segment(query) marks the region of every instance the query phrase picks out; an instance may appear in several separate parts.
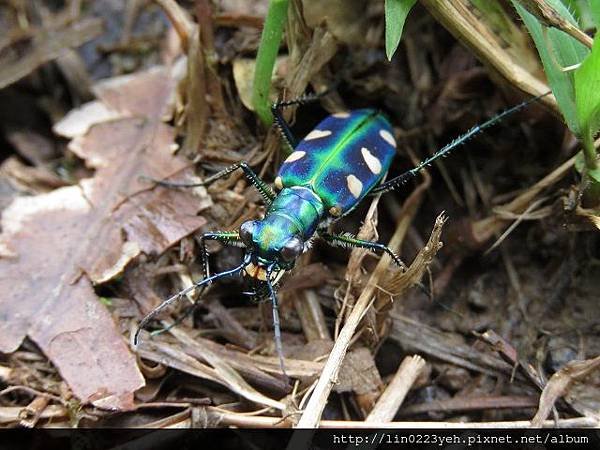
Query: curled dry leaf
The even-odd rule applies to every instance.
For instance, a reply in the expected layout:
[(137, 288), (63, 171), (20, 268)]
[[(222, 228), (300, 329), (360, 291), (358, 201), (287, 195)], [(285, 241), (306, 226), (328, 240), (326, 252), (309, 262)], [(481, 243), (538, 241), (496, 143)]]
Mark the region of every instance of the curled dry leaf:
[(409, 288), (413, 286), (421, 280), (425, 271), (443, 244), (440, 240), (443, 226), (447, 219), (443, 212), (437, 218), (427, 244), (420, 251), (406, 271), (399, 271), (391, 274), (381, 283), (382, 291), (390, 293), (394, 296), (399, 296)]
[(548, 416), (559, 397), (564, 396), (571, 405), (582, 414), (600, 421), (600, 400), (599, 391), (600, 356), (593, 359), (582, 361), (574, 361), (567, 364), (550, 378), (540, 397), (538, 410), (531, 423), (532, 427), (541, 427), (544, 421)]
[[(6, 249), (0, 262), (0, 352), (14, 352), (27, 335), (35, 341), (60, 372), (76, 396), (83, 402), (110, 409), (133, 408), (133, 392), (145, 383), (134, 359), (108, 311), (98, 299), (93, 289), (93, 284), (104, 282), (119, 274), (128, 262), (140, 252), (158, 253), (204, 224), (205, 220), (195, 214), (209, 201), (203, 203), (189, 193), (153, 187), (139, 179), (140, 175), (162, 179), (186, 170), (189, 162), (171, 156), (175, 131), (162, 121), (168, 114), (175, 83), (167, 69), (158, 68), (147, 72), (111, 79), (96, 86), (95, 93), (111, 112), (111, 121), (93, 124), (85, 135), (85, 127), (69, 135), (75, 136), (69, 148), (96, 170), (94, 178), (85, 179), (78, 185), (61, 188), (42, 195), (18, 198), (3, 212), (0, 248)], [(86, 122), (84, 117), (91, 109), (81, 108), (79, 118), (88, 124), (95, 123), (94, 116)], [(65, 129), (60, 123), (55, 129)]]

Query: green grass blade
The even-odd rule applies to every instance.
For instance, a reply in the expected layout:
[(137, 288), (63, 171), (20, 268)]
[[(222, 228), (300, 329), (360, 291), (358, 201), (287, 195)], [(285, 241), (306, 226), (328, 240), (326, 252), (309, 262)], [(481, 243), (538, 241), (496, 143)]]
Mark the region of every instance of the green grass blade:
[(591, 171), (598, 171), (597, 157), (594, 145), (593, 137), (600, 127), (600, 34), (597, 34), (591, 52), (574, 74), (577, 114), (581, 128), (585, 159), (587, 169)]
[[(578, 120), (575, 99), (573, 72), (565, 72), (563, 68), (575, 65), (583, 61), (590, 51), (584, 45), (560, 30), (546, 27), (516, 1), (511, 1), (531, 34), (543, 64), (548, 81), (563, 115), (568, 126), (577, 136), (581, 136), (581, 128)], [(576, 21), (565, 6), (558, 0), (546, 0), (563, 18), (576, 25)]]
[(386, 53), (388, 60), (391, 60), (398, 47), (401, 37), (405, 21), (411, 9), (416, 2), (416, 0), (385, 0), (385, 35)]
[(596, 0), (589, 0), (588, 6), (589, 5), (590, 14), (592, 17), (595, 24), (597, 32), (598, 31), (600, 31), (600, 1)]
[(269, 7), (265, 21), (260, 43), (257, 55), (253, 86), (252, 101), (257, 114), (263, 123), (268, 126), (273, 122), (269, 94), (271, 83), (272, 75), (282, 36), (287, 14), (288, 4), (288, 0), (270, 0)]
[[(590, 0), (561, 0), (562, 2), (575, 18), (579, 24), (581, 29), (585, 30), (591, 28), (595, 27), (593, 18), (591, 13), (590, 4)], [(593, 0), (593, 1), (597, 3), (597, 0)]]

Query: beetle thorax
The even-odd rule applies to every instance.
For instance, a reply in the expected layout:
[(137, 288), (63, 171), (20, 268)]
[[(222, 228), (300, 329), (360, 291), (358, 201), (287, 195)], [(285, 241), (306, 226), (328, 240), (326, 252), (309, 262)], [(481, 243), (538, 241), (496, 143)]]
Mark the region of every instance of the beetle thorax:
[(275, 264), (281, 268), (293, 266), (293, 262), (304, 250), (305, 244), (313, 235), (323, 216), (323, 206), (318, 197), (307, 188), (288, 188), (281, 191), (271, 205), (263, 219), (246, 222), (240, 227), (240, 235), (255, 263), (264, 265)]

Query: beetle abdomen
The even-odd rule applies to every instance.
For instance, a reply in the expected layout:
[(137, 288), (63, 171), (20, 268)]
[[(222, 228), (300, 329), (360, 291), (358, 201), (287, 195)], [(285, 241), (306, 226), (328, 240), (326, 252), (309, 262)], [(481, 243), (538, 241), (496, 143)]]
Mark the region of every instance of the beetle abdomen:
[(322, 200), (326, 210), (336, 212), (331, 215), (343, 215), (354, 207), (374, 187), (378, 184), (389, 168), (396, 150), (391, 126), (381, 113), (370, 109), (363, 109), (330, 115), (325, 119), (299, 143), (295, 150), (286, 160), (279, 171), (277, 183), (284, 187), (305, 186), (313, 190)]

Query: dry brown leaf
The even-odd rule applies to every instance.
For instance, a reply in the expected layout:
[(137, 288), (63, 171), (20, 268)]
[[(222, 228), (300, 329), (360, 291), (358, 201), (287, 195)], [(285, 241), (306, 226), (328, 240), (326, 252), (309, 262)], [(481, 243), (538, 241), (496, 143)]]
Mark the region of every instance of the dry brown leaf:
[(109, 313), (96, 296), (91, 284), (107, 281), (119, 273), (131, 259), (141, 252), (159, 253), (206, 222), (196, 215), (202, 205), (191, 193), (160, 189), (149, 190), (149, 184), (139, 180), (140, 175), (162, 178), (181, 172), (189, 163), (170, 154), (175, 132), (161, 120), (169, 114), (174, 83), (167, 69), (158, 68), (147, 72), (109, 80), (96, 87), (96, 93), (109, 109), (120, 114), (121, 118), (92, 126), (87, 134), (75, 138), (69, 147), (96, 170), (95, 176), (77, 185), (58, 189), (47, 194), (16, 199), (3, 213), (0, 247), (4, 256), (0, 263), (0, 351), (8, 353), (16, 350), (27, 335), (35, 341), (57, 368), (76, 396), (83, 402), (110, 409), (133, 408), (133, 391), (145, 384), (135, 360)]
[[(254, 75), (256, 64), (256, 60), (252, 58), (236, 58), (233, 62), (233, 76), (239, 97), (243, 105), (248, 109), (254, 112), (255, 110), (252, 100), (252, 94)], [(274, 84), (281, 71), (281, 68), (286, 66), (287, 62), (287, 56), (277, 56), (272, 78)], [(277, 92), (274, 91), (270, 93), (270, 100), (273, 102), (277, 101)]]
[(361, 347), (348, 352), (339, 372), (338, 381), (333, 389), (337, 392), (344, 392), (353, 391), (359, 394), (364, 394), (379, 390), (383, 385), (382, 381), (370, 351), (365, 347)]
[(577, 215), (586, 219), (594, 226), (600, 231), (600, 212), (594, 210), (583, 208), (578, 206), (575, 212)]
[(11, 54), (0, 59), (0, 90), (24, 77), (43, 64), (59, 56), (66, 49), (79, 46), (100, 34), (102, 30), (102, 20), (94, 18), (77, 21), (60, 29), (50, 30), (40, 30), (39, 34), (34, 37), (32, 46), (24, 55), (16, 56)]
[(373, 407), (383, 388), (383, 383), (372, 354), (368, 348), (361, 347), (348, 352), (342, 364), (338, 377), (338, 381), (333, 389), (337, 392), (342, 392), (353, 391), (357, 402), (362, 412), (368, 414)]
[(437, 218), (427, 244), (421, 249), (410, 266), (406, 271), (398, 271), (390, 274), (382, 283), (382, 293), (389, 293), (393, 296), (397, 296), (401, 295), (409, 288), (413, 286), (421, 280), (427, 268), (437, 253), (442, 248), (441, 235), (443, 226), (447, 219), (443, 212)]
[[(576, 400), (574, 407), (587, 416), (592, 417), (598, 420), (600, 417), (600, 400), (598, 394), (598, 374), (600, 371), (600, 356), (593, 359), (582, 361), (574, 361), (567, 364), (552, 376), (545, 387), (540, 397), (538, 410), (531, 423), (532, 427), (541, 427), (544, 421), (548, 416), (559, 397), (564, 396), (569, 400)], [(584, 397), (580, 396), (580, 385), (585, 385), (584, 390), (589, 394)]]
[(316, 28), (326, 22), (328, 29), (335, 38), (344, 43), (350, 45), (364, 45), (369, 23), (369, 16), (366, 12), (367, 7), (366, 3), (359, 0), (302, 0), (304, 17), (307, 25), (312, 28)]

